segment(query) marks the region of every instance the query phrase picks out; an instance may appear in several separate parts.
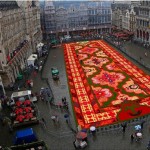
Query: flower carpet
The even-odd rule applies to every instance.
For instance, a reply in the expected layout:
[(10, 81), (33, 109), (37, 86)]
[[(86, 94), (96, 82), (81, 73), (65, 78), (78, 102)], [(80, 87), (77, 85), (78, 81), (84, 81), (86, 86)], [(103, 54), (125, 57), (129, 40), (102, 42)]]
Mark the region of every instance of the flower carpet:
[(88, 128), (93, 125), (97, 127), (112, 124), (142, 116), (150, 114), (150, 76), (145, 74), (145, 73), (124, 57), (107, 43), (101, 40), (95, 41), (88, 41), (64, 44), (64, 53), (66, 65), (66, 70), (68, 77), (68, 82), (72, 99), (72, 102), (77, 122), (81, 127)]

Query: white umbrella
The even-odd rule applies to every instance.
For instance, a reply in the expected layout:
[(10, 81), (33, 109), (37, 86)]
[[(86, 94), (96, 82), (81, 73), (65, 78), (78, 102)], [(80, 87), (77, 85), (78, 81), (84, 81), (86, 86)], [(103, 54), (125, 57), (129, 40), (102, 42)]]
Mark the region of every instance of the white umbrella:
[(135, 128), (135, 130), (140, 130), (141, 129), (141, 125), (136, 125)]
[(51, 116), (52, 121), (53, 120), (56, 119), (56, 116)]
[(91, 126), (90, 129), (90, 131), (95, 131), (96, 129), (96, 127), (95, 126)]
[(142, 137), (142, 133), (138, 132), (140, 133), (135, 134), (137, 135), (137, 137), (141, 138)]

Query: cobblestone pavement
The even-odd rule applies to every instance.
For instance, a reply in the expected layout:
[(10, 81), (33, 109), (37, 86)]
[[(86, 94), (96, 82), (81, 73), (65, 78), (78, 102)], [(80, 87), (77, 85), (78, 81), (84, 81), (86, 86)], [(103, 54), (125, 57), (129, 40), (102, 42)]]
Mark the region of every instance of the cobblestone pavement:
[[(133, 43), (134, 42), (126, 42), (124, 46), (128, 52), (131, 57), (135, 57), (136, 61), (137, 60), (148, 67), (150, 71), (150, 49), (147, 49), (143, 47)], [(147, 56), (145, 54), (146, 52)]]
[[(73, 142), (75, 138), (73, 133), (66, 123), (64, 117), (65, 112), (50, 106), (47, 102), (39, 101), (36, 105), (39, 111), (40, 117), (44, 117), (46, 121), (46, 129), (40, 124), (32, 126), (37, 133), (38, 137), (46, 142), (50, 150), (74, 150)], [(141, 142), (135, 142), (131, 143), (130, 139), (130, 135), (134, 132), (134, 125), (138, 124), (142, 120), (134, 121), (127, 125), (127, 129), (125, 134), (123, 134), (120, 127), (116, 128), (118, 129), (103, 128), (103, 131), (99, 130), (94, 138), (91, 134), (88, 134), (88, 145), (87, 150), (145, 150), (147, 144), (150, 139), (149, 127), (149, 123), (150, 119), (146, 118), (146, 122), (144, 125), (143, 134), (143, 138)], [(50, 83), (55, 99), (55, 103), (59, 103), (61, 100), (61, 98), (65, 96), (69, 104), (71, 127), (76, 130), (76, 125), (71, 103), (68, 87), (66, 75), (64, 57), (62, 48), (57, 48), (55, 49), (51, 49), (46, 63), (44, 69), (43, 73), (43, 77), (47, 77)], [(8, 134), (7, 127), (2, 127), (0, 124), (0, 133), (4, 136), (0, 136), (0, 145), (11, 145), (12, 141), (12, 135)], [(41, 80), (40, 73), (34, 78), (34, 83), (33, 92), (39, 91), (41, 87), (48, 87), (45, 81)], [(51, 67), (57, 67), (60, 73), (60, 79), (58, 82), (54, 82), (51, 75)], [(54, 114), (58, 115), (59, 119), (59, 124), (54, 124), (50, 117)], [(133, 49), (132, 53), (138, 57), (144, 53), (137, 53), (137, 49), (135, 49), (130, 45)], [(149, 61), (149, 59), (144, 59), (144, 54), (143, 56), (143, 60)], [(146, 70), (143, 68), (144, 72)], [(135, 64), (139, 65), (138, 63)], [(141, 68), (143, 67), (138, 66)]]
[[(128, 41), (125, 42), (124, 41), (121, 48), (117, 48), (118, 51), (123, 54), (126, 58), (132, 62), (144, 71), (145, 73), (150, 74), (150, 50), (136, 44), (132, 42)], [(112, 43), (114, 47), (116, 48), (116, 46), (114, 46), (113, 39), (109, 37), (110, 38), (106, 38), (106, 41), (107, 39), (108, 43)], [(147, 56), (145, 54), (146, 52)]]

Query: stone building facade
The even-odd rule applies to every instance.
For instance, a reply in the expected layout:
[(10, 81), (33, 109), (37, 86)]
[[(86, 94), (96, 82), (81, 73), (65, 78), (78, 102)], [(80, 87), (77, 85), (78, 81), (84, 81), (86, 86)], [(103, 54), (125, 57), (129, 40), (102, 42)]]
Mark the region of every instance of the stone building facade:
[(123, 13), (125, 14), (122, 14), (122, 29), (130, 30), (130, 12), (131, 11), (127, 10)]
[(79, 2), (68, 1), (64, 2), (58, 1), (46, 1), (45, 6), (45, 25), (47, 34), (50, 35), (70, 34), (74, 32), (79, 33), (82, 31), (87, 31), (94, 30), (99, 33), (106, 32), (104, 31), (110, 32), (111, 28), (111, 2), (86, 2), (82, 1), (84, 2), (77, 1)]
[(136, 27), (136, 11), (134, 10), (134, 6), (132, 5), (131, 4), (130, 8), (125, 11), (123, 15), (122, 13), (122, 29), (128, 30), (129, 31), (134, 32)]
[(136, 30), (136, 19), (137, 11), (134, 7), (134, 5), (131, 5), (130, 15), (130, 19), (129, 24), (130, 22), (130, 29), (129, 27), (130, 30), (128, 31), (135, 32)]
[[(116, 29), (121, 29), (126, 25), (124, 24), (129, 24), (128, 22), (129, 22), (129, 16), (127, 12), (128, 8), (129, 10), (130, 4), (128, 4), (117, 2), (119, 3), (113, 3), (111, 4), (112, 14), (112, 26), (114, 26), (118, 28)], [(128, 21), (127, 23), (127, 19)], [(123, 27), (122, 26), (123, 24)]]
[(118, 29), (122, 29), (122, 12), (119, 8), (115, 8), (117, 9), (112, 10), (112, 25), (118, 28)]
[(142, 0), (144, 1), (141, 1), (139, 6), (136, 6), (138, 12), (137, 15), (137, 19), (136, 30), (135, 39), (141, 42), (145, 43), (150, 44), (150, 16), (149, 18), (150, 14), (150, 1), (146, 0)]
[(1, 1), (0, 4), (0, 57), (0, 72), (4, 86), (8, 86), (10, 83), (14, 83), (19, 73), (23, 72), (22, 71), (26, 66), (26, 61), (29, 56), (34, 52), (36, 51), (36, 44), (42, 40), (40, 25), (40, 19), (39, 8), (33, 3), (32, 2), (28, 3), (28, 1), (24, 2), (27, 5), (23, 4), (21, 7), (21, 4), (16, 1)]
[(119, 3), (114, 3), (111, 5), (112, 11), (112, 26), (120, 30), (122, 30), (126, 31), (131, 34), (135, 33), (136, 27), (137, 17), (138, 11), (137, 6), (139, 6), (139, 2), (137, 1), (138, 2), (133, 1), (133, 2), (127, 4), (118, 2)]

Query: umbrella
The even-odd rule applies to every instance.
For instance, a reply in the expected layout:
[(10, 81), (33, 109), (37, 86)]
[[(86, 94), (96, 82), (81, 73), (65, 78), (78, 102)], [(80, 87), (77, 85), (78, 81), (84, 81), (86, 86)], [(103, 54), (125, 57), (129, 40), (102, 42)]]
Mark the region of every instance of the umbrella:
[(22, 115), (18, 115), (16, 118), (17, 121), (22, 122), (23, 122), (23, 121), (25, 117)]
[(69, 118), (69, 114), (65, 114), (64, 117), (65, 118)]
[(95, 131), (96, 129), (96, 127), (95, 126), (91, 126), (90, 129), (90, 131)]
[(142, 133), (138, 132), (140, 133), (135, 134), (137, 135), (137, 137), (141, 138), (142, 137)]
[(30, 119), (33, 118), (33, 114), (31, 113), (27, 113), (25, 116), (26, 119)]
[(141, 125), (136, 125), (135, 128), (135, 130), (140, 130), (141, 129)]
[(21, 108), (17, 108), (15, 111), (15, 113), (16, 115), (21, 114), (23, 113), (23, 109)]
[(32, 108), (30, 107), (26, 107), (25, 106), (24, 111), (27, 113), (31, 112)]
[(83, 132), (78, 132), (76, 136), (77, 139), (83, 139), (87, 138), (87, 133)]
[(29, 100), (25, 100), (24, 103), (24, 105), (30, 105), (31, 103), (31, 101)]
[(82, 129), (81, 132), (83, 132), (87, 133), (87, 129)]
[(22, 105), (22, 102), (18, 101), (14, 104), (19, 107)]

